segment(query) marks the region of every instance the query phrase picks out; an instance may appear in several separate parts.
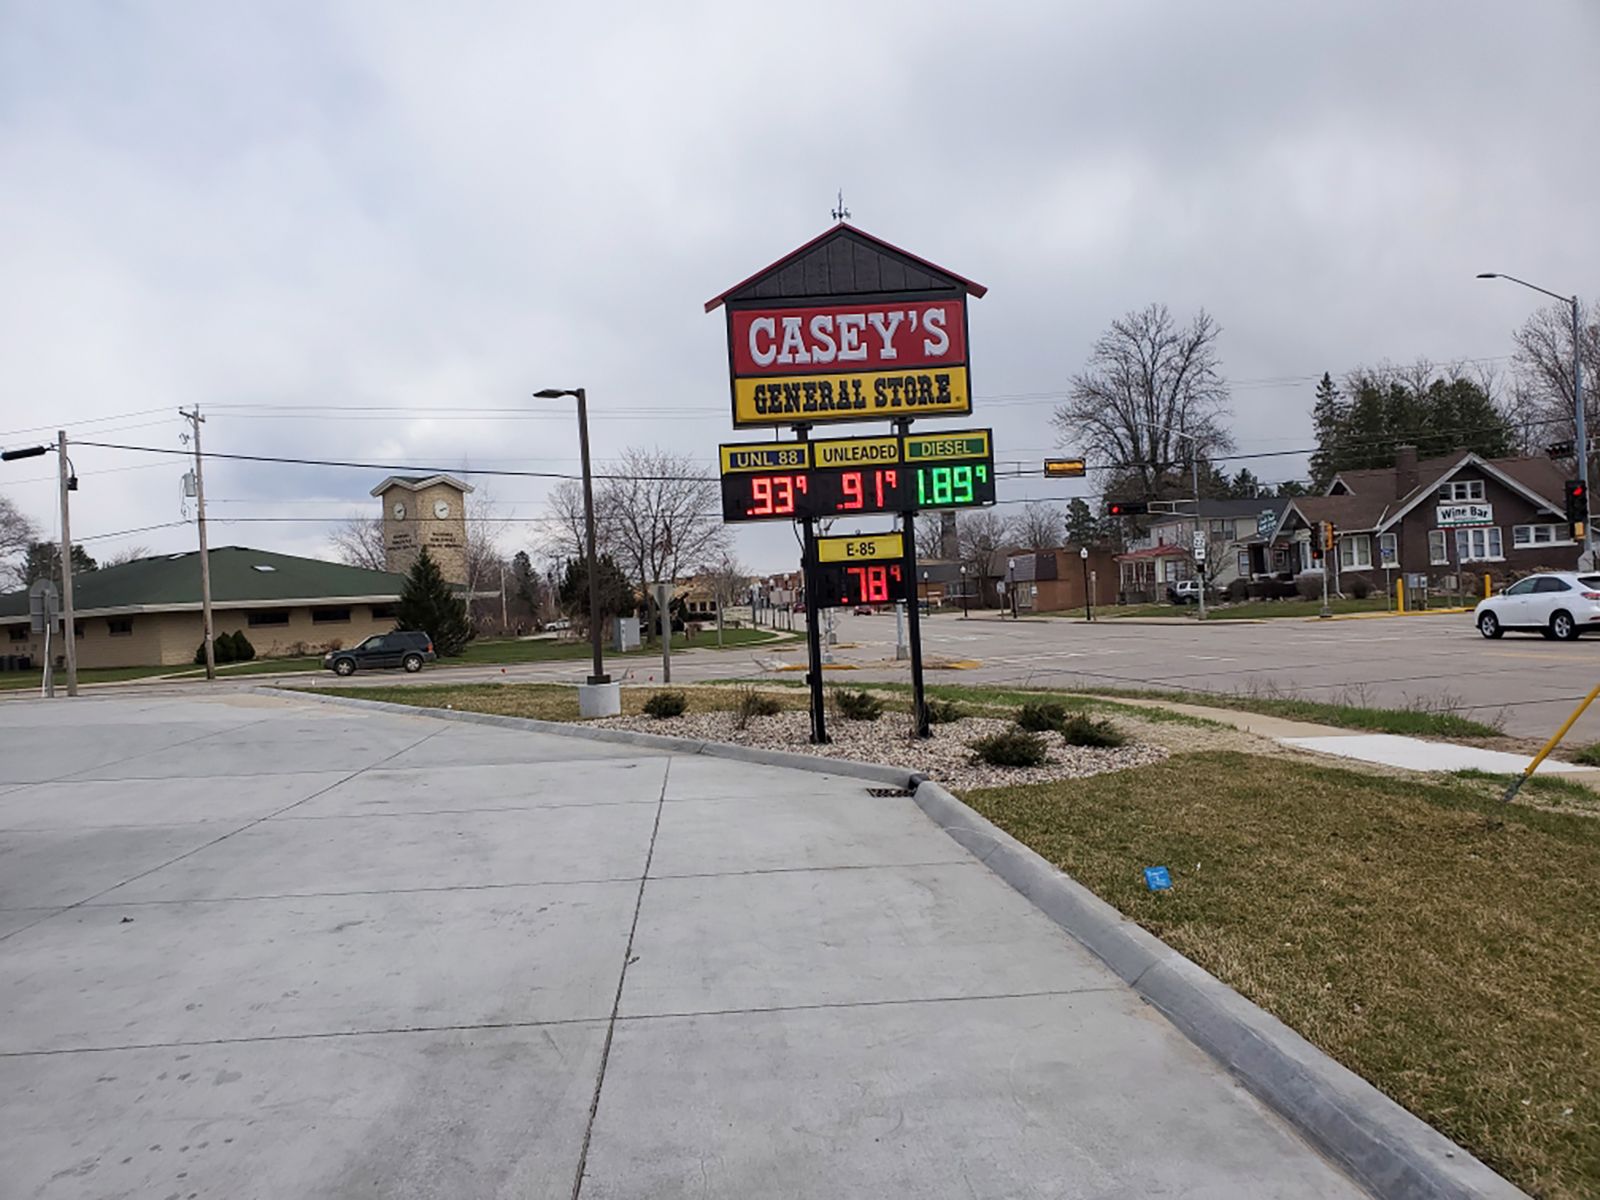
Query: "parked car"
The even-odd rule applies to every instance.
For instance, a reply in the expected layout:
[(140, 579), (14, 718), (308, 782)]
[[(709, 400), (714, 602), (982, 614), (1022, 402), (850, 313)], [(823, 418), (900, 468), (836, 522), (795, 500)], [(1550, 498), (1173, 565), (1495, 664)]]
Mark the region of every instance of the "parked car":
[(323, 666), (341, 676), (348, 676), (361, 669), (400, 668), (413, 673), (421, 670), (424, 664), (435, 661), (436, 655), (429, 634), (419, 631), (393, 631), (388, 633), (371, 636), (354, 647), (332, 651), (324, 656)]
[(1480, 601), (1474, 610), (1474, 620), (1483, 638), (1499, 638), (1507, 630), (1534, 632), (1557, 640), (1575, 640), (1582, 632), (1600, 629), (1600, 575), (1554, 572), (1531, 575), (1511, 585), (1498, 594)]
[(546, 624), (543, 628), (547, 631), (563, 632), (571, 629), (571, 621), (565, 617), (555, 619)]
[(872, 604), (859, 604), (853, 610), (855, 615), (875, 615), (877, 610)]
[(1201, 592), (1201, 583), (1198, 579), (1179, 580), (1168, 585), (1167, 592), (1168, 598), (1171, 603), (1180, 605), (1197, 602)]

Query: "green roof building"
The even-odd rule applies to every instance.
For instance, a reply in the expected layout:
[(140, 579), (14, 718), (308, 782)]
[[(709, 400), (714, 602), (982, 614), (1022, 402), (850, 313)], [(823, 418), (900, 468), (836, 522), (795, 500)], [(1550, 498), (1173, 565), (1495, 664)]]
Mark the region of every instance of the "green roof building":
[[(209, 551), (215, 634), (243, 631), (261, 657), (302, 655), (351, 644), (394, 627), (393, 613), (405, 576), (244, 547), (222, 547)], [(199, 551), (150, 557), (74, 576), (78, 664), (83, 667), (179, 665), (191, 662), (202, 639)], [(12, 667), (41, 665), (45, 636), (31, 632), (27, 591), (0, 594), (0, 659)]]

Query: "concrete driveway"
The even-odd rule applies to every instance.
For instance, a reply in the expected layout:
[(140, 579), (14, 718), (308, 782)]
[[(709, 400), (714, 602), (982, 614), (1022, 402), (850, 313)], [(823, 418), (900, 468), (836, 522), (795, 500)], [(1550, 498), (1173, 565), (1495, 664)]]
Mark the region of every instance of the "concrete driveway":
[(0, 1197), (729, 1197), (1351, 1197), (1363, 1194), (1030, 905), (947, 838), (905, 797), (872, 798), (862, 781), (292, 700), (240, 695), (213, 698), (135, 697), (8, 705), (0, 788)]

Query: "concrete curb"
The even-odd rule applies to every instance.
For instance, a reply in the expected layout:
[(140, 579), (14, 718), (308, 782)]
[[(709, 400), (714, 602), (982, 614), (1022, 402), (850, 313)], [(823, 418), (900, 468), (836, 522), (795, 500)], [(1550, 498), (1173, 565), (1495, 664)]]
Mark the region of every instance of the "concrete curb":
[(1184, 1033), (1374, 1195), (1392, 1200), (1528, 1200), (1526, 1194), (1283, 1024), (1133, 922), (932, 781), (922, 781), (914, 801), (942, 829), (1099, 958)]
[(353, 707), (531, 732), (535, 732), (685, 754), (690, 754), (862, 779), (887, 786), (914, 789), (926, 776), (905, 769), (844, 759), (742, 746), (725, 743), (560, 722), (447, 709), (429, 708), (386, 701), (323, 695), (310, 691), (264, 686), (251, 691), (281, 698), (303, 698), (326, 704)]

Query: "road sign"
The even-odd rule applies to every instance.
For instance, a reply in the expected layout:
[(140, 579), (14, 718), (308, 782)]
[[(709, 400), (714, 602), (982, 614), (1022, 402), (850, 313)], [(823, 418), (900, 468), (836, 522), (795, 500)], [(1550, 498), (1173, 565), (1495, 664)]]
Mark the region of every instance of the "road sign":
[(1263, 538), (1270, 538), (1277, 528), (1278, 520), (1278, 513), (1273, 510), (1266, 510), (1258, 514), (1257, 521), (1257, 536)]
[(722, 514), (725, 523), (803, 519), (984, 506), (996, 502), (991, 432), (985, 429), (956, 431), (932, 435), (902, 435), (821, 440), (781, 445), (726, 445), (720, 446)]
[(1193, 536), (1193, 549), (1195, 561), (1203, 563), (1206, 559), (1208, 544), (1207, 536), (1204, 532), (1196, 531)]
[(59, 593), (54, 581), (42, 579), (33, 583), (29, 589), (30, 613), (32, 633), (44, 633), (48, 625), (52, 627), (59, 614)]
[(908, 600), (909, 594), (904, 566), (904, 542), (900, 532), (844, 537), (821, 537), (816, 540), (817, 556), (815, 605), (820, 608), (853, 607), (863, 604), (887, 604)]

